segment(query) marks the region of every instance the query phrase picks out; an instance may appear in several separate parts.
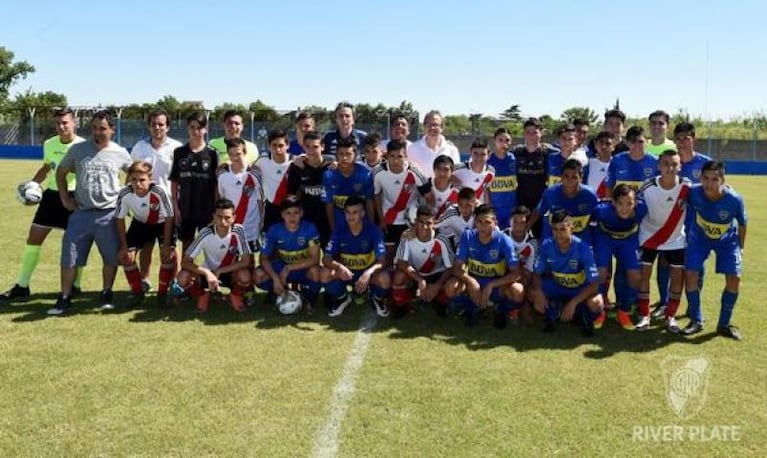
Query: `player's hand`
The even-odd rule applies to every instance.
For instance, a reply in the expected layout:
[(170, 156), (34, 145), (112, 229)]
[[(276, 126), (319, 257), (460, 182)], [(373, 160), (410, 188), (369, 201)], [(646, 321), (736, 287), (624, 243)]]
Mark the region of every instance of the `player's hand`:
[(403, 240), (408, 241), (414, 239), (416, 236), (415, 228), (414, 227), (410, 227), (404, 231), (403, 232), (400, 240)]
[(128, 249), (126, 247), (124, 248), (120, 248), (118, 252), (118, 260), (121, 265), (127, 265), (131, 264), (131, 261)]
[(340, 280), (344, 281), (348, 281), (352, 279), (353, 275), (351, 271), (346, 266), (342, 265), (341, 265), (339, 269), (337, 270), (337, 274)]
[(180, 227), (182, 223), (182, 219), (181, 212), (178, 206), (176, 206), (178, 205), (174, 206), (174, 215), (175, 225)]
[(427, 285), (421, 293), (421, 297), (424, 301), (429, 302), (435, 299), (435, 298), (439, 293), (440, 289), (437, 284), (430, 284), (432, 285)]
[(359, 294), (363, 294), (367, 289), (371, 277), (370, 272), (366, 271), (361, 274), (359, 278), (355, 284), (355, 291)]
[(208, 288), (211, 292), (215, 292), (218, 290), (220, 282), (219, 283), (219, 278), (212, 272), (208, 271), (205, 276), (206, 280), (208, 284)]
[(285, 291), (285, 286), (279, 281), (274, 281), (273, 284), (273, 291), (276, 296), (281, 296)]
[(336, 170), (338, 166), (338, 162), (336, 161), (330, 161), (328, 164), (328, 169), (331, 170)]
[(480, 308), (484, 309), (485, 308), (489, 305), (490, 299), (493, 289), (490, 285), (486, 285), (481, 291), (481, 296), (479, 304)]
[(285, 266), (281, 271), (279, 275), (280, 284), (287, 285), (288, 281), (288, 276), (290, 273), (288, 266)]
[(571, 321), (574, 315), (577, 303), (568, 302), (562, 310), (560, 318), (562, 322), (567, 322)]
[(479, 284), (474, 278), (470, 278), (466, 283), (466, 289), (470, 298), (474, 303), (479, 304), (481, 300), (481, 289)]
[(62, 196), (61, 197), (62, 204), (68, 211), (73, 212), (77, 207), (76, 202), (73, 197), (67, 194)]
[(174, 261), (175, 257), (175, 247), (171, 246), (163, 246), (161, 249), (161, 261), (165, 264), (169, 264)]
[(426, 282), (422, 277), (418, 282), (417, 288), (419, 295), (422, 299), (424, 298), (424, 294), (428, 286)]

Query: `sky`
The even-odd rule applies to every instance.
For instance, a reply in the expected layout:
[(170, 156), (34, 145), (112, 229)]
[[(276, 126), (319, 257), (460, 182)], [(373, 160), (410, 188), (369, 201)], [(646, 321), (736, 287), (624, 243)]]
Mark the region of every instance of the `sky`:
[(341, 100), (394, 106), (407, 99), (422, 113), (435, 108), (447, 114), (476, 113), (494, 116), (516, 103), (524, 115), (559, 114), (570, 106), (587, 106), (600, 113), (619, 98), (621, 108), (631, 116), (645, 116), (657, 108), (673, 113), (681, 109), (708, 119), (751, 116), (767, 109), (765, 78), (767, 74), (767, 1), (643, 1), (639, 2), (580, 0), (545, 1), (375, 1), (151, 1), (107, 2), (83, 1), (55, 2), (44, 0), (31, 2), (5, 2), (0, 44), (36, 67), (36, 72), (13, 87), (12, 93), (49, 90), (67, 95), (70, 106), (116, 105), (153, 102), (168, 94), (182, 100), (201, 100), (209, 109), (226, 101), (247, 104), (258, 99), (278, 109), (290, 110), (311, 104), (332, 108)]

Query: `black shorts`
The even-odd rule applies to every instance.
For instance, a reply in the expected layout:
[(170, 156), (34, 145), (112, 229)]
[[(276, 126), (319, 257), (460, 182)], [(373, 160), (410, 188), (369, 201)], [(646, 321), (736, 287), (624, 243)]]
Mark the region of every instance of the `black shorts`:
[(385, 245), (395, 245), (399, 244), (403, 233), (408, 229), (408, 225), (390, 225), (386, 227), (384, 235)]
[[(155, 240), (161, 245), (165, 243), (164, 236), (164, 223), (150, 224), (140, 222), (136, 220), (132, 220), (129, 228), (126, 234), (127, 243), (129, 249), (139, 249), (149, 244), (154, 244)], [(171, 246), (175, 246), (175, 235), (172, 234), (172, 239), (169, 244)]]
[(423, 276), (423, 278), (427, 284), (433, 284), (437, 282), (442, 276), (444, 272), (439, 272), (427, 276)]
[(667, 261), (670, 266), (684, 268), (685, 262), (685, 249), (665, 250), (656, 250), (645, 248), (641, 248), (640, 261), (642, 265), (652, 265), (657, 257), (662, 257)]
[(195, 237), (198, 231), (204, 228), (210, 224), (211, 220), (206, 220), (205, 222), (199, 221), (182, 219), (182, 222), (179, 231), (178, 237), (182, 240), (193, 240)]
[(51, 228), (66, 229), (71, 212), (64, 207), (61, 201), (58, 191), (47, 189), (43, 193), (41, 201), (38, 206), (32, 222), (34, 225)]

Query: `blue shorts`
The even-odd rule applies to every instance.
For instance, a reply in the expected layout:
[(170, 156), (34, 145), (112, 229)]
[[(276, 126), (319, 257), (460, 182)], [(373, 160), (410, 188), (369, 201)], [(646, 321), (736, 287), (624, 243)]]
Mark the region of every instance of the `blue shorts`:
[[(291, 271), (287, 278), (288, 283), (306, 284), (308, 281), (306, 274), (308, 269), (302, 269), (304, 270)], [(272, 260), (272, 266), (275, 272), (279, 274), (285, 266), (285, 263), (279, 260)]]
[(607, 237), (596, 236), (594, 242), (594, 252), (598, 269), (610, 268), (612, 264), (612, 256), (621, 261), (620, 263), (624, 270), (640, 270), (638, 251), (638, 239), (628, 240), (617, 240)]
[[(504, 300), (503, 296), (501, 294), (501, 288), (494, 288), (491, 293), (490, 300), (495, 303), (498, 303)], [(497, 278), (478, 277), (474, 277), (478, 282), (480, 286), (480, 289), (484, 288), (487, 284), (496, 279)], [(465, 289), (462, 294), (468, 296), (468, 293)]]
[(573, 298), (586, 288), (587, 285), (583, 285), (576, 288), (568, 288), (561, 285), (551, 278), (542, 278), (542, 290), (545, 296), (548, 300), (567, 301)]
[(86, 265), (91, 246), (95, 242), (105, 265), (118, 266), (118, 253), (120, 244), (115, 221), (115, 209), (97, 210), (79, 210), (74, 211), (70, 217), (62, 242), (61, 259), (61, 266), (65, 268), (81, 267)]
[(722, 245), (713, 244), (702, 242), (691, 243), (691, 241), (685, 251), (685, 269), (695, 271), (701, 272), (710, 252), (714, 251), (716, 255), (716, 273), (720, 274), (740, 276), (742, 271), (742, 257), (740, 248), (737, 243)]

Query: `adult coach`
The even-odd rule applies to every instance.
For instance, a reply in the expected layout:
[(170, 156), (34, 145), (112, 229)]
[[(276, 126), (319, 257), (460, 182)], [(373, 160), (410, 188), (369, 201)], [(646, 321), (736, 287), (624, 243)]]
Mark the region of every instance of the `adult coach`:
[[(0, 295), (0, 301), (19, 301), (28, 299), (30, 295), (29, 283), (32, 275), (38, 263), (41, 252), (41, 247), (52, 228), (66, 229), (70, 213), (62, 204), (57, 187), (56, 169), (72, 145), (85, 141), (75, 134), (76, 123), (71, 109), (56, 109), (54, 116), (57, 135), (45, 141), (43, 148), (44, 155), (43, 164), (35, 174), (32, 180), (41, 183), (48, 177), (47, 187), (33, 219), (22, 256), (22, 261), (18, 278), (15, 285), (8, 291)], [(66, 182), (65, 189), (69, 191), (75, 190), (75, 176), (71, 174), (66, 176)], [(51, 171), (55, 172), (52, 176), (48, 176)]]
[[(61, 315), (70, 311), (72, 286), (78, 267), (85, 267), (92, 242), (96, 242), (103, 261), (103, 286), (100, 298), (101, 310), (113, 310), (112, 287), (117, 273), (119, 242), (114, 216), (118, 196), (121, 189), (120, 171), (127, 171), (132, 162), (128, 151), (111, 140), (114, 130), (114, 121), (107, 111), (98, 111), (91, 118), (92, 139), (72, 146), (57, 168), (56, 179), (62, 205), (72, 212), (62, 242), (61, 265), (61, 293), (54, 307), (48, 310), (48, 315)], [(74, 171), (77, 181), (73, 197), (66, 190), (66, 175)]]
[[(226, 139), (240, 138), (244, 128), (243, 114), (236, 110), (228, 110), (223, 114), (224, 136), (211, 139), (208, 143), (209, 146), (217, 151), (219, 156), (218, 164), (229, 162), (226, 144)], [(246, 153), (245, 162), (250, 165), (255, 162), (259, 156), (259, 150), (255, 144), (244, 139), (246, 146)]]
[(420, 140), (408, 146), (407, 152), (409, 162), (417, 166), (426, 178), (433, 178), (433, 167), (434, 161), (438, 156), (446, 155), (452, 159), (454, 164), (459, 164), (461, 161), (459, 150), (453, 143), (445, 138), (443, 134), (444, 130), (443, 117), (441, 113), (435, 109), (425, 114), (423, 122), (425, 134)]

